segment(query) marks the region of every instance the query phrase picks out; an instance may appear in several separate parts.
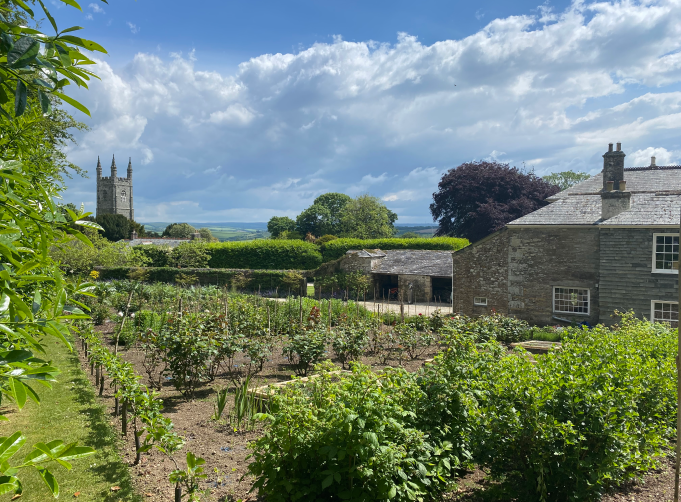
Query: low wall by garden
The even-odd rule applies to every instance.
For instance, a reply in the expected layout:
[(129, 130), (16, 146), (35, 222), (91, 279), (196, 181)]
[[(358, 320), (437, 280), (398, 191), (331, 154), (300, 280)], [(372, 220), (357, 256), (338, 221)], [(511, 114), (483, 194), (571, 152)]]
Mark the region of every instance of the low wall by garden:
[(180, 275), (185, 276), (195, 276), (201, 285), (211, 285), (232, 287), (235, 276), (244, 276), (247, 280), (246, 284), (237, 288), (241, 290), (256, 291), (273, 291), (277, 289), (282, 293), (288, 292), (290, 285), (285, 284), (284, 279), (287, 273), (296, 272), (302, 275), (301, 288), (306, 287), (307, 275), (312, 275), (312, 271), (298, 270), (269, 270), (235, 269), (189, 268), (155, 267), (138, 268), (134, 267), (95, 267), (100, 280), (121, 280), (129, 278), (130, 272), (139, 271), (145, 271), (145, 281), (156, 282), (174, 283)]

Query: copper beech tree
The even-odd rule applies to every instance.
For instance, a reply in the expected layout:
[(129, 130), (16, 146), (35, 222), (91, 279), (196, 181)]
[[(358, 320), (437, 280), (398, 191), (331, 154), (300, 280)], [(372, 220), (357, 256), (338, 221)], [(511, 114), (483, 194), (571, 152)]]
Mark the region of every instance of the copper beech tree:
[(438, 222), (437, 236), (454, 236), (467, 238), (472, 242), (479, 240), (500, 229), (507, 223), (549, 204), (544, 200), (560, 191), (559, 187), (548, 183), (532, 173), (526, 173), (510, 165), (497, 162), (475, 161), (462, 164), (444, 174), (438, 185), (438, 191), (434, 193), (430, 209), (433, 219)]

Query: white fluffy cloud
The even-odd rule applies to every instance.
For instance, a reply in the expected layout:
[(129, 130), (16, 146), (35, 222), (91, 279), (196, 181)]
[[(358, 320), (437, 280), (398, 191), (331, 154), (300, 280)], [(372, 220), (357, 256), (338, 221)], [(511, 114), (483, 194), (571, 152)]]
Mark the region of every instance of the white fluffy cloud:
[[(294, 54), (265, 54), (243, 62), (232, 75), (195, 69), (196, 54), (175, 54), (166, 59), (141, 52), (122, 69), (98, 64), (102, 80), (81, 96), (93, 113), (93, 126), (69, 155), (84, 167), (94, 166), (97, 155), (134, 156), (136, 213), (141, 221), (161, 218), (193, 221), (265, 220), (273, 214), (296, 214), (323, 191), (368, 192), (380, 197), (407, 222), (428, 222), (428, 204), (442, 172), (467, 160), (489, 158), (534, 168), (538, 174), (570, 169), (598, 172), (608, 142), (622, 141), (629, 165), (647, 163), (654, 154), (660, 164), (679, 160), (681, 119), (681, 0), (575, 3), (562, 13), (539, 8), (537, 16), (516, 16), (493, 20), (482, 30), (461, 40), (446, 40), (425, 46), (412, 34), (399, 34), (396, 43), (350, 42), (337, 38), (331, 43), (320, 43)], [(94, 191), (93, 181), (76, 183), (73, 194)], [(212, 173), (210, 184), (192, 173)]]

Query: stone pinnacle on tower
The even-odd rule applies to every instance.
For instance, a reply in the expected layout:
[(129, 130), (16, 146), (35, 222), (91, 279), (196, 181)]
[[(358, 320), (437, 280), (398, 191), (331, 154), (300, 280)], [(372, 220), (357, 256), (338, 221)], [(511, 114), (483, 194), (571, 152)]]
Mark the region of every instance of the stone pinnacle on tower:
[(132, 171), (131, 158), (130, 156), (127, 171), (127, 177), (128, 179), (132, 179)]
[(102, 169), (101, 162), (99, 157), (98, 155), (98, 160), (96, 170), (97, 178), (101, 178), (102, 173)]
[(117, 167), (115, 161), (115, 154), (114, 154), (112, 159), (111, 170), (111, 177), (114, 179), (118, 178), (117, 177)]

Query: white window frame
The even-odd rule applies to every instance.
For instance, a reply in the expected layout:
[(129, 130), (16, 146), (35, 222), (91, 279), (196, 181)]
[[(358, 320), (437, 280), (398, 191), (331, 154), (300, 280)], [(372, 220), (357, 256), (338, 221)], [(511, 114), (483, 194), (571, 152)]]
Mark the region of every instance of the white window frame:
[[(553, 313), (588, 316), (590, 314), (591, 305), (590, 296), (590, 290), (589, 288), (569, 286), (554, 286), (552, 289), (552, 295)], [(587, 312), (573, 312), (556, 310), (556, 289), (564, 289), (583, 290), (587, 291)]]
[[(669, 304), (676, 305), (677, 305), (677, 313), (678, 311), (678, 301), (671, 301), (655, 300), (651, 300), (650, 322), (656, 322), (655, 317), (655, 303)], [(677, 326), (679, 321), (678, 320), (678, 313), (677, 316)], [(664, 322), (664, 320), (660, 320), (659, 322)]]
[(474, 297), (474, 305), (477, 306), (487, 306), (488, 303), (487, 298), (488, 297)]
[[(656, 267), (657, 259), (656, 261), (657, 247), (657, 236), (679, 237), (679, 233), (653, 233), (652, 260), (652, 273), (674, 274), (678, 274), (678, 269), (657, 269)], [(681, 238), (680, 243), (681, 245)]]

